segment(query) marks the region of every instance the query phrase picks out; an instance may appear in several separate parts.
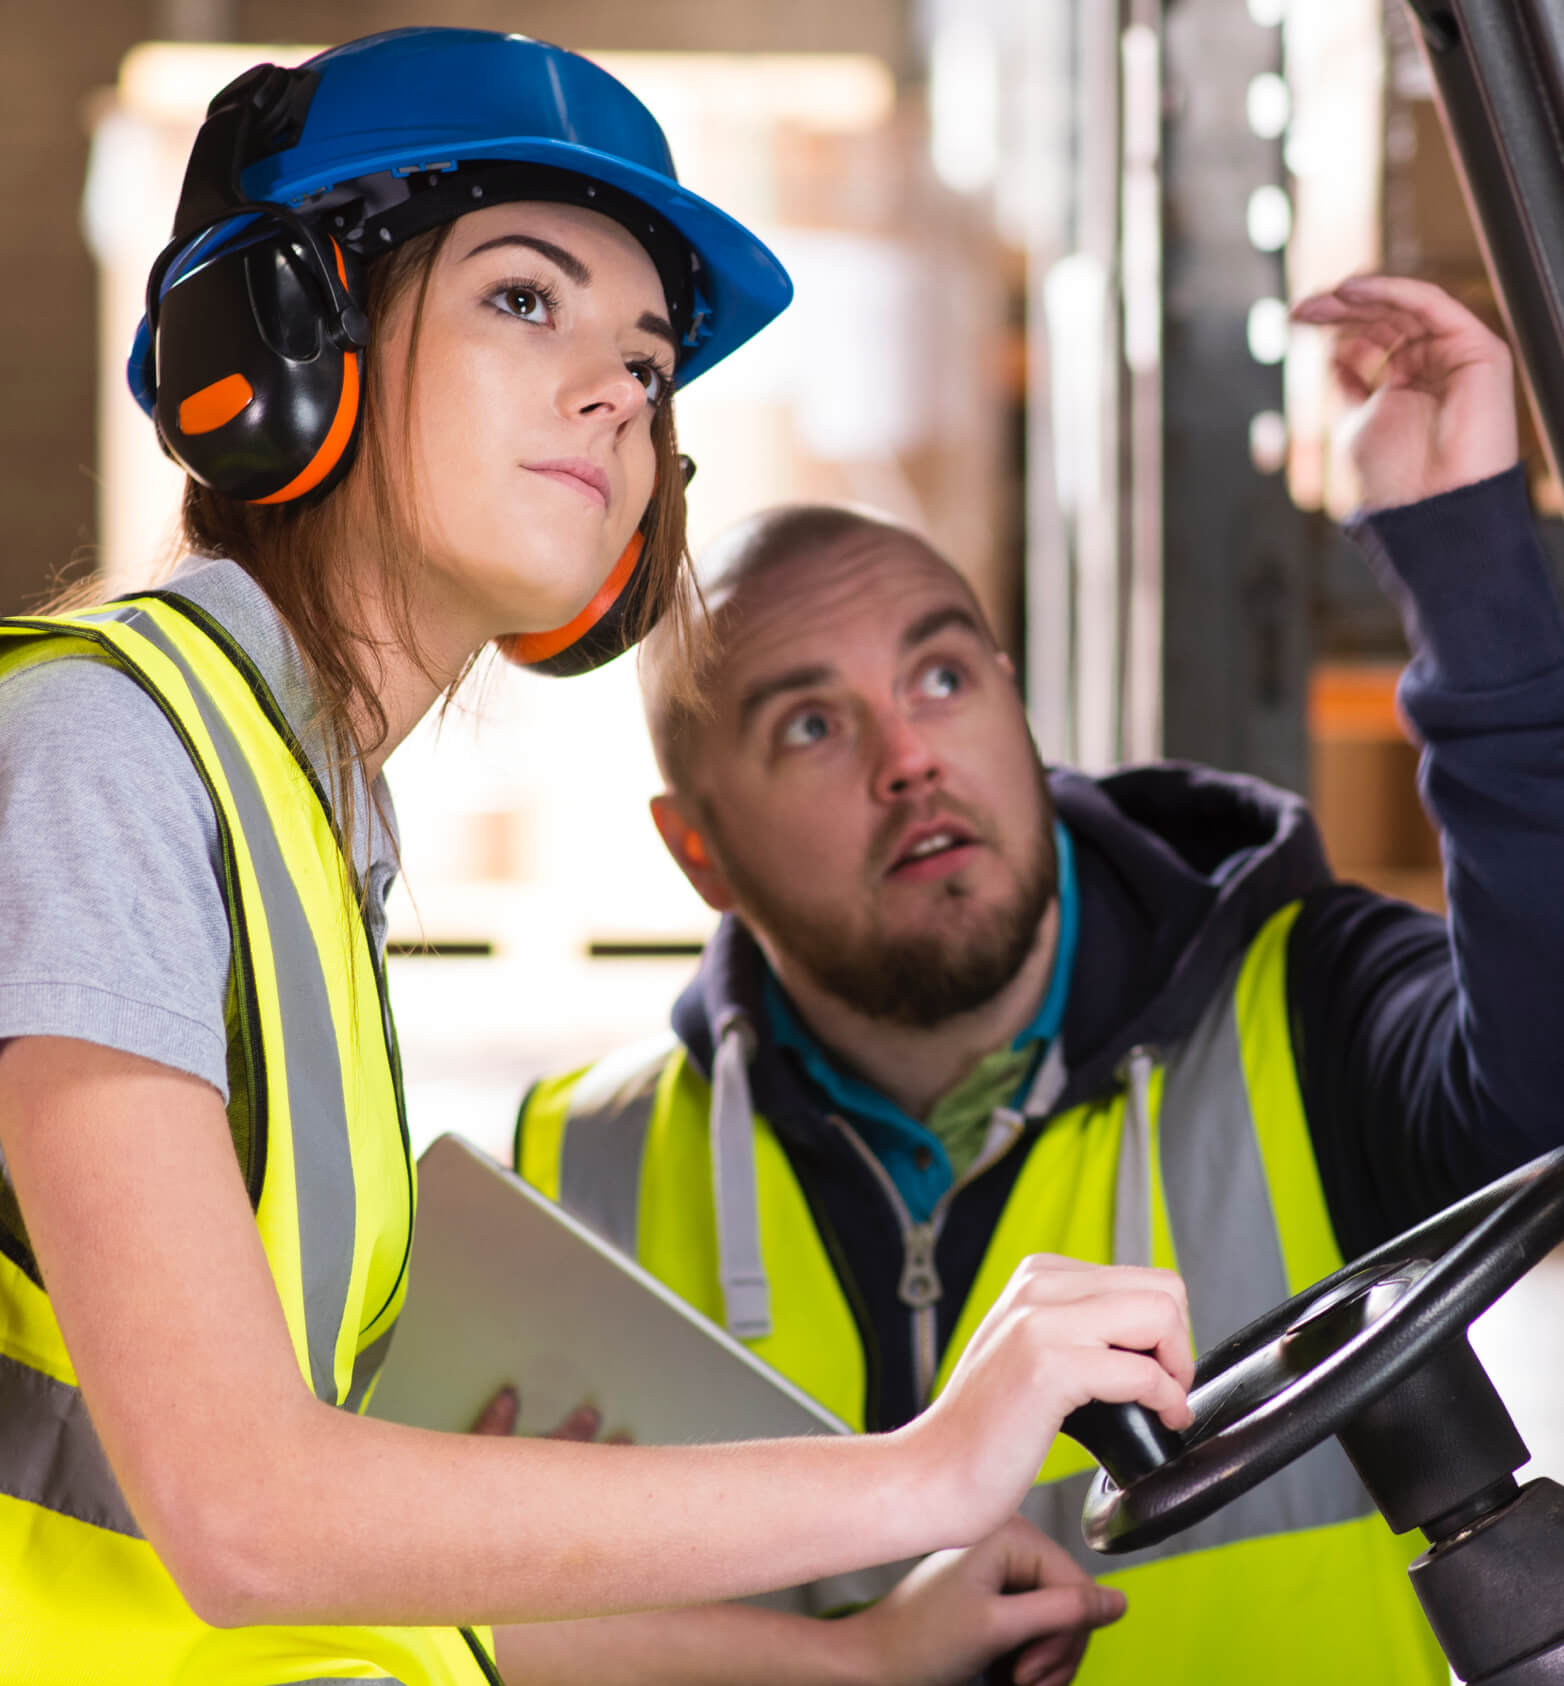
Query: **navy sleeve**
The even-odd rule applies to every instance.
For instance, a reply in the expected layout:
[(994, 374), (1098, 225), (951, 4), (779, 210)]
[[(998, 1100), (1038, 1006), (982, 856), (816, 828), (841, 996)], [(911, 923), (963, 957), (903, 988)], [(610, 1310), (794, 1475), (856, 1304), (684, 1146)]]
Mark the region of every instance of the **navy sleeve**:
[(1514, 1166), (1564, 1142), (1564, 622), (1530, 520), (1521, 473), (1519, 469), (1430, 500), (1370, 516), (1355, 531), (1384, 585), (1400, 604), (1414, 655), (1399, 685), (1401, 706), (1423, 742), (1419, 790), (1442, 835), (1449, 924), (1349, 885), (1318, 892), (1307, 901), (1293, 932), (1288, 964), (1293, 1037), (1314, 1144), (1337, 1237), (1348, 1258)]

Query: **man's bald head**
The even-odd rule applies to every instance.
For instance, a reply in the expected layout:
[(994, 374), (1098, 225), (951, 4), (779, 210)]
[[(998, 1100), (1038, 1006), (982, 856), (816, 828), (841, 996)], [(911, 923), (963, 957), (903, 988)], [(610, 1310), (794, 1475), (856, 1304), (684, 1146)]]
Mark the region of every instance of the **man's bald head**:
[(946, 570), (968, 599), (978, 623), (988, 632), (987, 621), (964, 578), (919, 535), (885, 518), (857, 508), (825, 504), (789, 504), (766, 509), (727, 528), (703, 550), (696, 570), (708, 615), (696, 622), (687, 648), (673, 625), (656, 626), (642, 646), (639, 671), (645, 715), (657, 762), (669, 789), (685, 790), (702, 728), (710, 714), (703, 701), (716, 689), (727, 647), (750, 605), (786, 589), (786, 578), (807, 564), (849, 570), (866, 551), (895, 547)]

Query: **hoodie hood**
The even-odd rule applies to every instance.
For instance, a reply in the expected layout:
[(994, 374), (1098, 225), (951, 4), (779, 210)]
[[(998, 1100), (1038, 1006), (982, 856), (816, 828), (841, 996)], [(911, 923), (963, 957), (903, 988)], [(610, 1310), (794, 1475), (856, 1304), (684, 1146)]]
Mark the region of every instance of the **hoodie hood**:
[[(1097, 780), (1067, 768), (1054, 770), (1048, 779), (1058, 815), (1073, 836), (1080, 901), (1080, 928), (1074, 975), (1061, 1038), (1069, 1077), (1049, 1109), (1054, 1112), (1116, 1085), (1129, 1049), (1162, 1046), (1185, 1034), (1270, 915), (1330, 878), (1317, 832), (1303, 798), (1251, 778), (1175, 762), (1129, 768)], [(766, 962), (741, 920), (728, 915), (709, 944), (694, 978), (675, 1004), (671, 1022), (698, 1067), (710, 1076), (717, 1039), (715, 1029), (740, 1011), (756, 1033), (750, 1078), (756, 1104), (780, 1129), (813, 1134), (816, 1108), (792, 1064), (770, 1041), (761, 999)]]

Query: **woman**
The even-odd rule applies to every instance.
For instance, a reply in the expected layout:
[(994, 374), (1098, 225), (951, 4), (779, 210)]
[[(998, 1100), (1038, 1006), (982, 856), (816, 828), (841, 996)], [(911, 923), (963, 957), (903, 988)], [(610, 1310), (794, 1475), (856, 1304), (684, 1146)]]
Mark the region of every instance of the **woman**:
[[(655, 1450), (438, 1435), (359, 1417), (402, 1299), (414, 1191), (379, 950), (394, 855), (384, 757), (491, 640), (567, 673), (606, 658), (678, 598), (683, 502), (668, 396), (782, 308), (787, 281), (758, 241), (677, 186), (656, 124), (613, 79), (556, 48), (473, 31), (411, 30), (348, 44), (290, 73), (263, 66), (220, 94), (195, 145), (171, 245), (154, 269), (131, 381), (191, 479), (184, 520), (193, 557), (161, 592), (76, 616), (12, 623), (0, 644), (0, 872), (11, 916), (0, 944), (0, 1141), (7, 1165), (0, 1242), (0, 1612), (8, 1670), (53, 1681), (396, 1681), (966, 1679), (995, 1655), (1092, 1614), (1081, 1585), (1000, 1596), (1057, 1577), (1058, 1553), (1009, 1522), (1065, 1412), (1090, 1397), (1140, 1400), (1182, 1427), (1191, 1365), (1176, 1278), (1035, 1260), (1012, 1284), (934, 1407), (897, 1434), (844, 1441)], [(965, 1557), (932, 1563), (886, 1604), (836, 1624), (729, 1607), (615, 1615), (724, 1599), (981, 1540)], [(1079, 1641), (1066, 1633), (1023, 1652), (1018, 1679), (1066, 1678)]]

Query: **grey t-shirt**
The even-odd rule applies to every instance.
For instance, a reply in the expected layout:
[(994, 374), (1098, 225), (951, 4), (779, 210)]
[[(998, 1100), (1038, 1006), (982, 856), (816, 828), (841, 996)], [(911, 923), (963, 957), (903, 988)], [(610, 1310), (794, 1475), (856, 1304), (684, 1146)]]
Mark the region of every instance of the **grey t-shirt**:
[[(148, 1058), (207, 1080), (227, 1099), (226, 999), (230, 944), (215, 816), (205, 787), (161, 708), (122, 670), (84, 655), (25, 667), (0, 679), (0, 1040), (28, 1034), (67, 1035)], [(325, 761), (303, 664), (285, 624), (261, 589), (232, 561), (191, 560), (166, 582), (216, 619), (255, 663), (320, 774)], [(392, 827), (381, 826), (359, 778), (355, 856), (366, 889), (369, 938), (377, 952), (384, 942), (386, 896), (395, 875), (395, 836), (389, 794), (381, 779), (373, 792)]]

